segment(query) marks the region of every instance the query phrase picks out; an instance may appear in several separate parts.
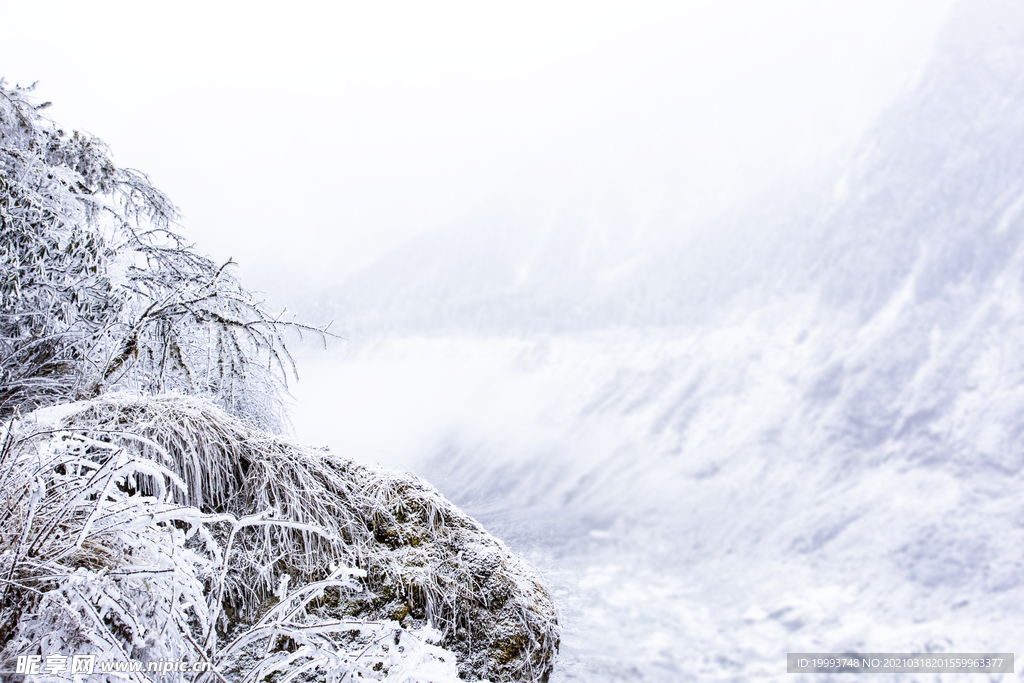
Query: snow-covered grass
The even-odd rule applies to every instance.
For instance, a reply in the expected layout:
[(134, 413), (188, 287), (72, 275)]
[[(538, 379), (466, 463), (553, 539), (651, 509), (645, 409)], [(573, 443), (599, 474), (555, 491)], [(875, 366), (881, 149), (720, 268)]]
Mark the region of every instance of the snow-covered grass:
[[(372, 468), (253, 429), (206, 402), (179, 396), (143, 397), (118, 395), (39, 411), (6, 425), (0, 457), (0, 497), (5, 515), (0, 526), (5, 662), (21, 654), (92, 653), (111, 660), (170, 658), (213, 662), (216, 677), (257, 682), (278, 671), (282, 682), (315, 671), (331, 680), (455, 681), (458, 675), (501, 680), (541, 680), (547, 673), (559, 633), (553, 606), (538, 578), (477, 525), (414, 476)], [(443, 640), (448, 650), (430, 643)]]

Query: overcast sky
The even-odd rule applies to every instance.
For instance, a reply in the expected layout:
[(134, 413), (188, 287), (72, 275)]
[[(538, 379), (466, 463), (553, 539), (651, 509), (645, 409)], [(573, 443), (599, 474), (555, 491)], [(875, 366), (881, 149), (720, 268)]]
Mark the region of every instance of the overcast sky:
[(40, 80), (39, 98), (55, 102), (50, 114), (65, 126), (85, 129), (109, 142), (118, 163), (147, 171), (183, 210), (185, 230), (205, 254), (242, 261), (244, 281), (259, 288), (288, 274), (329, 277), (357, 268), (410, 235), (452, 219), (538, 163), (551, 159), (605, 168), (594, 171), (655, 182), (669, 168), (673, 182), (689, 183), (712, 196), (792, 173), (848, 144), (921, 68), (950, 0), (731, 0), (659, 2), (368, 2), (273, 3), (3, 2), (0, 76), (22, 84)]

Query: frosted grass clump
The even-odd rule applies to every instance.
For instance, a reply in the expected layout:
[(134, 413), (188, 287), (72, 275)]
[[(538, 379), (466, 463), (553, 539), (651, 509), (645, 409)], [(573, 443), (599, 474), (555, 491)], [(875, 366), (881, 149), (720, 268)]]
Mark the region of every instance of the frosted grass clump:
[(215, 669), (198, 680), (361, 680), (442, 682), (459, 680), (546, 681), (560, 634), (551, 598), (535, 574), (478, 526), (417, 477), (372, 468), (256, 430), (205, 401), (179, 396), (142, 397), (114, 395), (38, 411), (6, 425), (0, 455), (0, 496), (5, 514), (0, 523), (0, 639), (4, 663), (12, 665), (19, 654), (94, 653), (102, 659), (180, 659), (211, 662)]
[[(440, 636), (429, 629), (410, 632), (391, 620), (317, 619), (308, 607), (330, 589), (358, 594), (365, 590), (356, 579), (366, 572), (338, 566), (320, 580), (289, 589), (283, 580), (274, 605), (252, 624), (237, 624), (227, 638), (221, 603), (229, 575), (244, 561), (233, 541), (247, 530), (269, 526), (327, 538), (328, 530), (284, 518), (270, 510), (240, 518), (226, 511), (207, 512), (177, 499), (187, 498), (189, 487), (171, 468), (124, 445), (132, 442), (153, 453), (169, 454), (155, 442), (136, 434), (61, 428), (59, 424), (29, 418), (5, 427), (1, 456), (0, 497), (6, 512), (0, 530), (3, 589), (2, 629), (6, 642), (2, 655), (9, 666), (18, 654), (96, 654), (100, 660), (177, 659), (213, 662), (215, 679), (233, 668), (236, 680), (259, 681), (278, 671), (282, 682), (317, 670), (330, 681), (358, 675), (362, 680), (456, 682), (455, 655), (429, 643)], [(246, 654), (258, 648), (265, 654), (246, 670), (238, 670)], [(148, 673), (135, 673), (134, 678), (146, 681)]]

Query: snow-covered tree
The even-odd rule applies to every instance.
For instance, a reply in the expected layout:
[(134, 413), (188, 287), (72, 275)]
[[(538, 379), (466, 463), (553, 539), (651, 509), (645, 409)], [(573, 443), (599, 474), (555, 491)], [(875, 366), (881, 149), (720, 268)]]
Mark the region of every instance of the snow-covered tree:
[(175, 231), (177, 210), (143, 173), (115, 166), (103, 141), (84, 133), (63, 131), (42, 113), (48, 104), (34, 104), (30, 88), (9, 87), (0, 79), (0, 416), (66, 400), (94, 397), (115, 388), (129, 388), (146, 393), (176, 391), (209, 396), (228, 411), (271, 427), (279, 418), (281, 384), (294, 369), (281, 335), (285, 328), (319, 331), (282, 321), (233, 278), (229, 263), (220, 265), (199, 254)]

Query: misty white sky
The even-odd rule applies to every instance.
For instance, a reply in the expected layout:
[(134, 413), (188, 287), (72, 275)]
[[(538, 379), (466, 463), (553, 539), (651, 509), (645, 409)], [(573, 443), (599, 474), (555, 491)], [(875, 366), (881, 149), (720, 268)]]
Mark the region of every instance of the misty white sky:
[[(655, 2), (476, 2), (164, 3), (118, 2), (4, 2), (0, 76), (22, 84), (39, 80), (39, 98), (55, 101), (50, 115), (65, 126), (85, 129), (110, 143), (117, 163), (147, 171), (183, 210), (185, 231), (206, 254), (239, 260), (244, 282), (261, 290), (281, 280), (330, 278), (359, 266), (417, 232), (452, 219), (540, 162), (581, 166), (590, 173), (679, 188), (720, 201), (748, 187), (790, 175), (849, 143), (920, 69), (951, 0), (734, 0)], [(558, 193), (558, 174), (545, 181), (546, 191)]]

